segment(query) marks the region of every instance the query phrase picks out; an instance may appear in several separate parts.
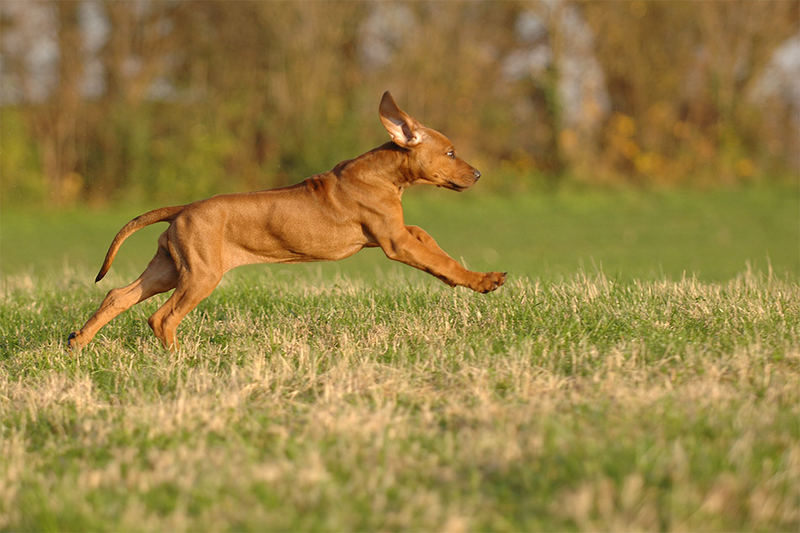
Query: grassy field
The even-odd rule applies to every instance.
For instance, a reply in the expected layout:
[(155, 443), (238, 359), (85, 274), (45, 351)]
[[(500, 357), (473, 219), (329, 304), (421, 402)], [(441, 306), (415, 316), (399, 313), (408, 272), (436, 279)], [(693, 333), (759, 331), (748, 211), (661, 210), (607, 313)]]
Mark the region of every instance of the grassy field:
[(796, 531), (800, 526), (800, 286), (797, 281), (797, 198), (786, 191), (755, 190), (653, 195), (602, 193), (508, 199), (426, 194), (410, 199), (408, 222), (423, 225), (448, 249), (474, 267), (510, 270), (508, 285), (486, 296), (448, 287), (374, 254), (327, 266), (245, 269), (232, 275), (184, 321), (179, 333), (184, 348), (176, 355), (161, 351), (145, 322), (163, 296), (118, 317), (79, 355), (63, 352), (64, 336), (91, 315), (105, 291), (129, 278), (148, 258), (156, 232), (134, 242), (99, 288), (90, 283), (110, 239), (132, 212), (31, 215), (20, 211), (3, 213), (3, 276), (0, 317), (0, 530), (81, 530), (148, 531), (235, 530), (414, 530), (418, 531), (623, 530)]
[[(789, 274), (800, 280), (800, 198), (796, 189), (776, 187), (728, 190), (660, 193), (588, 191), (508, 197), (419, 189), (411, 189), (404, 198), (407, 223), (423, 226), (453, 257), (462, 258), (474, 269), (508, 271), (513, 277), (552, 280), (573, 276), (580, 268), (589, 271), (600, 269), (615, 279), (681, 279), (685, 273), (706, 281), (725, 281), (750, 267), (765, 271), (771, 268), (780, 276)], [(24, 211), (11, 208), (0, 210), (0, 267), (5, 274), (26, 273), (34, 276), (61, 272), (65, 267), (95, 270), (87, 280), (91, 282), (115, 233), (131, 218), (158, 205), (148, 205), (101, 210), (50, 211)], [(258, 276), (266, 270), (292, 276), (298, 271), (319, 273), (329, 280), (341, 275), (370, 280), (398, 271), (405, 273), (408, 267), (388, 263), (379, 250), (365, 250), (346, 260), (334, 263), (284, 267), (253, 267)], [(122, 280), (141, 271), (154, 253), (157, 237), (167, 225), (159, 224), (140, 230), (125, 242), (112, 270), (123, 273)]]

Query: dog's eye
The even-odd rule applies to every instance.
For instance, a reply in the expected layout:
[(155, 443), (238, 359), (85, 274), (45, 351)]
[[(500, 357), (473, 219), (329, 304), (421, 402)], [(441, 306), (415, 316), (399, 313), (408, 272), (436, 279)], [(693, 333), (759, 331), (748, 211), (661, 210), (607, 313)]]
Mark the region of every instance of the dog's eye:
[(454, 150), (450, 150), (446, 152), (446, 155), (452, 159), (455, 159), (455, 154)]

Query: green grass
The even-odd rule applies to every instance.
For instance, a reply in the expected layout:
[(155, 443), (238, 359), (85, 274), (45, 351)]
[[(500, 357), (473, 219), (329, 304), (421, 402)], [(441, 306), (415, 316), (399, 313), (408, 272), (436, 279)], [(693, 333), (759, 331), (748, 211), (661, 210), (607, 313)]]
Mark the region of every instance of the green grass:
[[(460, 194), (439, 190), (409, 190), (404, 199), (407, 223), (423, 226), (453, 257), (462, 258), (474, 269), (508, 271), (512, 276), (551, 280), (572, 276), (578, 269), (602, 270), (616, 279), (680, 279), (685, 273), (707, 281), (725, 281), (746, 269), (748, 264), (757, 271), (772, 268), (777, 275), (800, 276), (800, 199), (795, 188), (773, 188), (651, 193), (635, 192), (570, 192), (512, 197), (484, 196), (470, 191)], [(5, 274), (27, 273), (33, 275), (59, 272), (66, 266), (97, 271), (113, 236), (128, 220), (156, 205), (95, 211), (90, 209), (46, 212), (8, 208), (0, 211), (0, 267)], [(267, 269), (280, 273), (321, 272), (328, 279), (341, 274), (370, 280), (407, 267), (389, 264), (379, 250), (365, 250), (342, 262), (304, 266), (254, 266), (257, 273)], [(167, 225), (158, 224), (137, 232), (124, 243), (112, 270), (131, 276), (141, 271), (155, 252), (157, 236)]]
[[(794, 261), (797, 232), (795, 199), (778, 190), (651, 195), (598, 193), (512, 199), (427, 194), (410, 198), (408, 222), (423, 225), (449, 250), (476, 268), (508, 269), (513, 275), (505, 287), (486, 296), (447, 287), (431, 278), (385, 261), (380, 252), (340, 264), (306, 267), (256, 267), (233, 273), (180, 326), (181, 352), (163, 352), (144, 321), (165, 297), (157, 297), (116, 318), (78, 355), (63, 352), (64, 336), (92, 314), (106, 290), (128, 280), (146, 259), (155, 237), (135, 242), (100, 287), (90, 283), (108, 242), (129, 213), (45, 214), (37, 221), (23, 212), (4, 213), (4, 273), (0, 313), (0, 530), (190, 531), (195, 530), (403, 530), (428, 531), (613, 530), (796, 531), (800, 526), (800, 293)], [(21, 234), (8, 235), (9, 221)]]
[(2, 302), (2, 352), (0, 379), (3, 460), (0, 464), (0, 528), (14, 530), (492, 530), (496, 531), (586, 529), (691, 530), (797, 530), (800, 519), (800, 290), (795, 283), (748, 273), (722, 285), (687, 281), (616, 282), (598, 274), (547, 284), (518, 280), (487, 296), (397, 277), (379, 285), (314, 278), (240, 280), (227, 283), (187, 318), (180, 331), (184, 349), (176, 355), (162, 352), (143, 320), (157, 305), (153, 301), (113, 322), (78, 356), (62, 352), (63, 334), (94, 311), (98, 295), (75, 275), (30, 285), (27, 277), (10, 281)]

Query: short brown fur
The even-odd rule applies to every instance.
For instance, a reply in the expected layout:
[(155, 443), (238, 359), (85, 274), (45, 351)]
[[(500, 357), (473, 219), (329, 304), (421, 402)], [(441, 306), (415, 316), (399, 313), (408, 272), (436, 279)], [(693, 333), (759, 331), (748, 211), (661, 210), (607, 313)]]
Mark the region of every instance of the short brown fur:
[(156, 294), (175, 289), (172, 295), (149, 319), (150, 326), (166, 348), (177, 349), (176, 329), (183, 318), (214, 290), (225, 272), (240, 265), (255, 263), (290, 263), (343, 259), (366, 247), (380, 247), (388, 257), (432, 274), (451, 286), (461, 285), (482, 293), (493, 291), (504, 283), (506, 274), (498, 272), (480, 273), (467, 270), (446, 254), (423, 229), (404, 224), (401, 196), (406, 187), (416, 184), (429, 184), (460, 191), (472, 186), (481, 175), (478, 171), (456, 156), (450, 141), (441, 133), (425, 127), (401, 110), (387, 90), (381, 101), (378, 115), (393, 140), (354, 159), (337, 164), (331, 171), (313, 176), (294, 186), (250, 193), (220, 195), (182, 206), (160, 208), (141, 215), (124, 226), (113, 240), (96, 280), (100, 280), (107, 272), (121, 244), (129, 235), (147, 225), (166, 220), (170, 225), (159, 238), (157, 253), (140, 277), (129, 285), (111, 290), (95, 313), (80, 330), (71, 334), (68, 343), (71, 348), (81, 348), (90, 342), (100, 328), (126, 309)]

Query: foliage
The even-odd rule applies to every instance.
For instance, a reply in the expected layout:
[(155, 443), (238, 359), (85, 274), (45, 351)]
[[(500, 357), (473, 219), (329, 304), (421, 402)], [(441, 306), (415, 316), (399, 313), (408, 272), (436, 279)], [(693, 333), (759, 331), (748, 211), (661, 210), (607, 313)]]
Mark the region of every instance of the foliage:
[(389, 88), (411, 113), (453, 137), (460, 150), (500, 187), (530, 188), (536, 180), (552, 186), (569, 176), (582, 181), (672, 185), (700, 181), (711, 184), (772, 180), (797, 167), (798, 137), (793, 100), (759, 93), (775, 52), (796, 30), (797, 2), (688, 3), (476, 2), (387, 3), (267, 2), (64, 2), (2, 3), (3, 113), (0, 190), (5, 204), (26, 201), (68, 204), (77, 201), (105, 202), (121, 198), (175, 200), (192, 198), (212, 192), (260, 188), (294, 182), (377, 145), (386, 138), (374, 115), (380, 93)]
[(0, 189), (0, 200), (5, 204), (21, 200), (30, 200), (44, 197), (46, 193), (46, 185), (43, 180), (36, 145), (27, 134), (23, 113), (17, 110), (5, 108), (0, 115), (0, 140), (2, 140), (2, 150), (0, 150), (0, 175), (2, 179), (2, 185)]
[(792, 128), (781, 118), (768, 115), (767, 95), (759, 94), (756, 87), (765, 74), (775, 48), (797, 29), (798, 4), (740, 2), (735, 5), (718, 2), (689, 3), (679, 2), (622, 2), (609, 5), (587, 3), (583, 5), (589, 23), (597, 34), (597, 54), (604, 66), (613, 112), (603, 139), (603, 156), (613, 169), (622, 170), (640, 180), (651, 179), (675, 183), (697, 178), (698, 171), (714, 172), (702, 177), (713, 182), (729, 183), (754, 179), (760, 166), (770, 161), (764, 157), (771, 150), (790, 154), (798, 147), (797, 127)]

